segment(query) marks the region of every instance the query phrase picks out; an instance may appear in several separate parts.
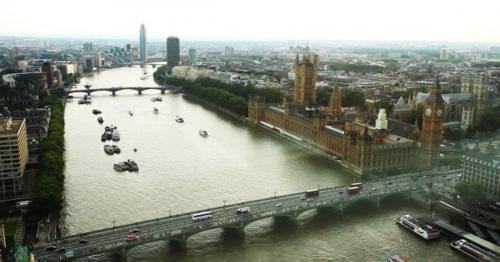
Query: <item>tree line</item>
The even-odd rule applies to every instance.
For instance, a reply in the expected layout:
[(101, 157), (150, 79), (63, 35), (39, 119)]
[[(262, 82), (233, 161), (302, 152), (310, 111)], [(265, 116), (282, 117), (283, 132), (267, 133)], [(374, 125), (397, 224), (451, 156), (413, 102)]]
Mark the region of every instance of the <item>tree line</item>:
[(31, 212), (34, 216), (39, 217), (47, 216), (51, 212), (59, 211), (62, 207), (62, 197), (64, 181), (64, 168), (65, 164), (63, 156), (64, 148), (64, 107), (61, 98), (53, 96), (48, 96), (42, 101), (42, 105), (51, 107), (51, 117), (48, 134), (47, 138), (43, 141), (42, 148), (42, 152), (39, 161), (38, 171), (33, 190), (32, 202), (33, 201)]
[(187, 79), (169, 76), (165, 74), (166, 70), (166, 66), (160, 66), (154, 74), (154, 78), (157, 83), (161, 85), (172, 85), (182, 87), (183, 91), (187, 93), (207, 100), (240, 115), (247, 115), (248, 107), (247, 101), (249, 96), (259, 95), (265, 98), (267, 103), (280, 103), (284, 95), (279, 90), (271, 88), (263, 88), (259, 89), (250, 84), (232, 84), (225, 83), (219, 80), (206, 77), (200, 77), (193, 81)]

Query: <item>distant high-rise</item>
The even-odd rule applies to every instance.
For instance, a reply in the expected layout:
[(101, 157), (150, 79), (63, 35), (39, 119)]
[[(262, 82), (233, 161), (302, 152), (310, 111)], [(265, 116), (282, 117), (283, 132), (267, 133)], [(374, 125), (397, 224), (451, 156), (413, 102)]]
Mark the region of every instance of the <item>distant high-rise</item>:
[(172, 71), (172, 68), (179, 65), (180, 57), (180, 42), (178, 37), (173, 36), (169, 36), (167, 39), (167, 71), (170, 75)]
[(192, 48), (191, 47), (188, 51), (188, 62), (191, 66), (192, 65), (196, 63), (196, 49)]
[(444, 48), (442, 50), (441, 48), (440, 55), (440, 60), (448, 60), (448, 50)]
[(142, 24), (140, 30), (140, 57), (141, 61), (146, 62), (147, 60), (147, 51), (146, 34), (146, 30), (144, 24)]
[(44, 62), (42, 65), (42, 72), (46, 73), (47, 81), (47, 87), (50, 89), (54, 88), (53, 87), (54, 77), (54, 73), (52, 65), (52, 63), (48, 62)]
[(85, 42), (83, 46), (84, 51), (88, 52), (93, 50), (93, 43), (91, 42)]
[(226, 46), (224, 51), (224, 55), (227, 56), (233, 56), (234, 54), (234, 48), (229, 46)]

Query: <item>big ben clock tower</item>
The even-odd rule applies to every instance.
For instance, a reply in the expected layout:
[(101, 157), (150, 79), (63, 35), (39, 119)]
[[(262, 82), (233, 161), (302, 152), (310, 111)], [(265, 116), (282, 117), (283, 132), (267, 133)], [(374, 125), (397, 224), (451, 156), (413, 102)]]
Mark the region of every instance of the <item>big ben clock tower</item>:
[(438, 77), (436, 79), (436, 86), (432, 88), (428, 97), (423, 106), (423, 118), (421, 134), (421, 142), (420, 146), (421, 156), (421, 165), (427, 169), (431, 169), (437, 166), (439, 162), (439, 158), (440, 146), (442, 141), (444, 100), (441, 95), (441, 89)]

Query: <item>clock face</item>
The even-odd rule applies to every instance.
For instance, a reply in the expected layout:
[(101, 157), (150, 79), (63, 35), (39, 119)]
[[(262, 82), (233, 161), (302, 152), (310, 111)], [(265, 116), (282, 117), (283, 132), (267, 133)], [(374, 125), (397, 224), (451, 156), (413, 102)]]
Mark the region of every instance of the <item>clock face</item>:
[(438, 111), (436, 112), (438, 116), (442, 116), (443, 110), (439, 109), (440, 110), (436, 110)]
[(431, 116), (432, 112), (432, 109), (431, 108), (427, 108), (425, 112), (426, 114), (426, 116)]

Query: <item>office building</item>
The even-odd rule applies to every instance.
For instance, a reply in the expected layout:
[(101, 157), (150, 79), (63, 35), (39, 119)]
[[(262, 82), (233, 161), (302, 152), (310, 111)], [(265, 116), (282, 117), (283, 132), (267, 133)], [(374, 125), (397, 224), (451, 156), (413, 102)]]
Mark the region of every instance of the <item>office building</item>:
[(87, 52), (92, 51), (93, 49), (93, 43), (91, 42), (85, 42), (83, 46), (84, 51)]
[(169, 36), (167, 39), (167, 70), (168, 74), (172, 74), (172, 68), (179, 65), (180, 59), (180, 42), (178, 37), (173, 36)]
[(224, 55), (227, 56), (233, 56), (234, 54), (234, 48), (229, 46), (226, 46), (225, 48)]
[(441, 48), (440, 55), (440, 60), (448, 60), (448, 50), (444, 48), (442, 50)]
[(196, 49), (192, 48), (191, 47), (188, 51), (188, 61), (189, 65), (194, 65), (196, 62)]
[(44, 62), (42, 65), (42, 73), (43, 71), (46, 75), (47, 82), (47, 86), (50, 90), (51, 89), (53, 88), (54, 80), (54, 74), (52, 66), (53, 65), (49, 62)]
[(140, 30), (140, 58), (142, 62), (146, 62), (147, 60), (147, 54), (148, 56), (147, 49), (146, 30), (144, 24), (142, 24)]
[(28, 149), (26, 127), (26, 123), (24, 119), (20, 120), (14, 120), (10, 117), (0, 118), (0, 193), (0, 198), (19, 195), (22, 191), (23, 187), (23, 177), (28, 159)]
[(493, 199), (500, 200), (500, 158), (496, 158), (490, 155), (484, 153), (477, 152), (463, 157), (463, 175), (462, 180), (468, 182), (473, 182), (478, 183), (484, 186), (486, 190), (488, 197)]

